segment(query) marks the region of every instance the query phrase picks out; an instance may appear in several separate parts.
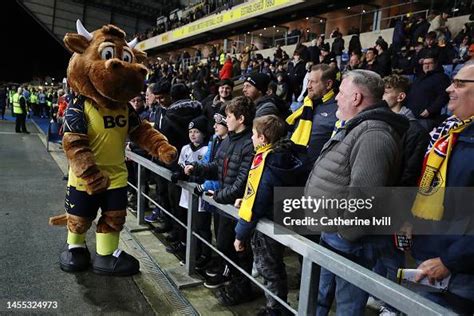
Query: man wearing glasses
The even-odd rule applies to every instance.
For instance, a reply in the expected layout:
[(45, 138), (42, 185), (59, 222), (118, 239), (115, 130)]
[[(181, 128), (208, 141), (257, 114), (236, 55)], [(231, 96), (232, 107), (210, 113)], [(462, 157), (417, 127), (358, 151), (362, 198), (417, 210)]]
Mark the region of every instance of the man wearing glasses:
[(407, 106), (413, 113), (423, 127), (430, 131), (442, 121), (441, 112), (442, 108), (448, 103), (449, 99), (448, 95), (445, 90), (450, 85), (449, 77), (445, 74), (440, 64), (438, 66), (437, 57), (433, 55), (429, 55), (424, 58), (422, 64), (423, 68), (423, 72), (413, 83), (407, 98)]
[[(430, 235), (416, 235), (413, 239), (412, 255), (417, 261), (420, 272), (417, 277), (417, 282), (427, 277), (431, 284), (451, 276), (447, 291), (440, 293), (431, 293), (425, 294), (428, 298), (461, 314), (474, 314), (474, 240), (473, 227), (474, 205), (471, 194), (466, 194), (466, 187), (469, 193), (473, 191), (469, 188), (474, 187), (474, 135), (474, 65), (469, 65), (462, 68), (445, 91), (449, 94), (448, 108), (454, 115), (446, 120), (431, 134), (432, 138), (426, 154), (420, 184), (419, 192), (412, 209), (414, 216), (422, 220), (426, 220), (435, 227), (436, 223), (445, 224), (449, 223), (452, 231), (448, 232), (436, 230)], [(438, 163), (433, 165), (434, 157)], [(455, 223), (466, 223), (459, 226)]]

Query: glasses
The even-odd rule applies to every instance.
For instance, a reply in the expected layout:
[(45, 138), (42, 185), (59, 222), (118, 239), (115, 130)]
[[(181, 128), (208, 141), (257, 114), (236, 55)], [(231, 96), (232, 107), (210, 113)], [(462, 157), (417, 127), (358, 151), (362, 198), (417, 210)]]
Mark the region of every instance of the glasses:
[(226, 124), (226, 118), (222, 115), (218, 113), (214, 115), (214, 120), (216, 124)]
[(460, 88), (464, 86), (466, 82), (467, 83), (474, 83), (474, 80), (462, 79), (453, 79), (452, 81), (452, 85), (456, 88)]

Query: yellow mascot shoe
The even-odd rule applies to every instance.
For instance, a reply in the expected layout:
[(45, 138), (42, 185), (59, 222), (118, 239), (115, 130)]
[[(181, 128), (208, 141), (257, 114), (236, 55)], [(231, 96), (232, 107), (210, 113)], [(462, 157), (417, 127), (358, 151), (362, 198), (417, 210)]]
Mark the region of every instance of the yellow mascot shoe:
[(130, 276), (139, 273), (140, 266), (138, 260), (132, 256), (117, 248), (118, 247), (119, 233), (96, 233), (97, 247), (97, 253), (93, 261), (92, 267), (94, 273), (103, 275), (114, 276)]

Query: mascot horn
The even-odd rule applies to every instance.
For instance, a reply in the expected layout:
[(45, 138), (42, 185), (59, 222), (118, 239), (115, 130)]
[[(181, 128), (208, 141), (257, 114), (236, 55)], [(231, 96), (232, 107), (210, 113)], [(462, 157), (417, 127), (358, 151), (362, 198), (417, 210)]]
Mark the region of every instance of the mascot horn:
[(145, 53), (135, 48), (136, 40), (127, 43), (124, 31), (113, 25), (107, 25), (89, 34), (78, 19), (77, 24), (77, 33), (66, 33), (64, 40), (66, 46), (73, 54), (68, 65), (67, 74), (69, 85), (79, 96), (66, 112), (64, 127), (63, 147), (69, 162), (69, 177), (65, 204), (66, 214), (50, 218), (50, 225), (60, 225), (66, 223), (68, 231), (67, 245), (60, 256), (60, 268), (68, 273), (89, 269), (91, 258), (85, 243), (86, 233), (101, 208), (101, 216), (98, 221), (96, 235), (96, 252), (92, 264), (93, 273), (120, 276), (132, 275), (139, 272), (139, 261), (118, 248), (120, 232), (125, 222), (127, 199), (127, 171), (125, 163), (125, 144), (127, 136), (139, 146), (166, 164), (170, 164), (176, 159), (177, 151), (162, 134), (152, 128), (148, 122), (142, 121), (128, 102), (142, 91), (147, 70), (141, 63), (146, 57)]

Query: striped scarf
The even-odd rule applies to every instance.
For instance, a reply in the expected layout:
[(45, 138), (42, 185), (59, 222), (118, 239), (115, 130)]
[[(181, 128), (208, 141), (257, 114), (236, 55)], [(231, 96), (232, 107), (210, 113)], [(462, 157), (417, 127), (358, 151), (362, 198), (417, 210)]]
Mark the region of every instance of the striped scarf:
[[(291, 126), (295, 126), (296, 123), (297, 125), (291, 137), (291, 139), (296, 145), (300, 145), (306, 147), (308, 146), (311, 134), (314, 112), (315, 107), (313, 105), (313, 101), (306, 95), (302, 106), (288, 117), (285, 121)], [(322, 99), (318, 99), (314, 104), (320, 104), (326, 102), (334, 96), (334, 92), (335, 91), (331, 90), (324, 95)]]
[(438, 221), (442, 219), (444, 212), (444, 197), (447, 174), (447, 168), (450, 155), (456, 143), (460, 133), (473, 121), (473, 117), (463, 121), (454, 116), (452, 116), (445, 121), (435, 130), (431, 134), (431, 140), (423, 162), (422, 175), (419, 181), (419, 186), (417, 195), (414, 203), (412, 207), (412, 214), (417, 217), (423, 219)]
[(252, 214), (253, 206), (255, 201), (256, 195), (265, 166), (265, 160), (267, 156), (272, 150), (272, 144), (262, 146), (258, 147), (251, 166), (248, 177), (245, 192), (242, 203), (239, 209), (239, 217), (243, 219), (248, 222), (250, 222), (252, 218)]

